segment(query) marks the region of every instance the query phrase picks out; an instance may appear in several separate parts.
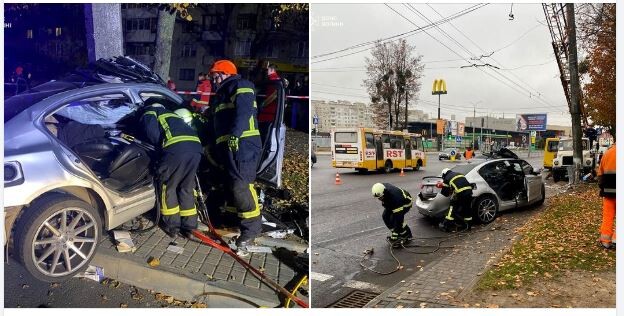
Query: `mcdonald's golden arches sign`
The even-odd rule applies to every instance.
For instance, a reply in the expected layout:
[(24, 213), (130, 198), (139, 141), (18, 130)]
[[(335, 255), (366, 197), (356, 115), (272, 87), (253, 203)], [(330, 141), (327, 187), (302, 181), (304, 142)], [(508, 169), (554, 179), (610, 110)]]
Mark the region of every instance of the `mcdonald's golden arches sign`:
[(433, 83), (432, 94), (434, 95), (447, 94), (447, 90), (445, 81), (442, 79), (435, 79)]

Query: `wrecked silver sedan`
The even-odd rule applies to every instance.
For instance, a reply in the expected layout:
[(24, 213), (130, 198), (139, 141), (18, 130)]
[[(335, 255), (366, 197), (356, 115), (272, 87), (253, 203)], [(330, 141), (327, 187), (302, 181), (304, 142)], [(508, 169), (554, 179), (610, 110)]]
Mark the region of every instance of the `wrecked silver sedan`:
[[(473, 198), (471, 207), (474, 211), (474, 215), (483, 223), (490, 223), (495, 219), (499, 212), (528, 205), (541, 205), (545, 199), (545, 186), (540, 172), (536, 172), (529, 163), (521, 159), (505, 158), (489, 160), (476, 160), (455, 166), (452, 171), (464, 174), (473, 187)], [(447, 213), (450, 205), (450, 197), (444, 196), (436, 186), (437, 182), (442, 182), (442, 177), (424, 177), (420, 192), (417, 197), (415, 205), (419, 212), (428, 217), (440, 219)]]

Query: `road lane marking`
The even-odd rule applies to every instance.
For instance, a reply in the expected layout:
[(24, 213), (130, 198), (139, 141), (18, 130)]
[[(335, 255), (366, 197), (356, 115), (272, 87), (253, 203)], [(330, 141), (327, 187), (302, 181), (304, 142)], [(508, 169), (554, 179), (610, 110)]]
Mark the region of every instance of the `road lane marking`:
[(310, 275), (310, 279), (322, 282), (324, 282), (334, 277), (331, 275), (323, 274), (315, 272), (311, 272)]
[(346, 282), (342, 287), (346, 287), (361, 290), (369, 290), (380, 291), (380, 290), (378, 286), (371, 283), (359, 281), (351, 280)]

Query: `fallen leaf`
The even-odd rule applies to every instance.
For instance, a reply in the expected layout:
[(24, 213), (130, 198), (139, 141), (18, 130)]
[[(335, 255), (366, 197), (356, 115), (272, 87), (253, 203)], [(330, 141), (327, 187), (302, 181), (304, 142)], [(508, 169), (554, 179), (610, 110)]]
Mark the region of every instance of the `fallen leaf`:
[(129, 305), (125, 303), (121, 303), (120, 306), (122, 308), (127, 308), (128, 306)]
[(148, 260), (148, 264), (152, 267), (156, 267), (160, 265), (160, 261), (159, 259), (154, 257), (150, 257)]
[(194, 303), (192, 303), (191, 308), (207, 308), (207, 304), (206, 303), (196, 302)]

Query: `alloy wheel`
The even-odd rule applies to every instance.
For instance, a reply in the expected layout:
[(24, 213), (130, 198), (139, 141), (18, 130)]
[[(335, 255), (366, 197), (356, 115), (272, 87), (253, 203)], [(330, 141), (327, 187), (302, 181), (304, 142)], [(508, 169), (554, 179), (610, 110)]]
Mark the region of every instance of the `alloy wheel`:
[(47, 276), (58, 277), (71, 274), (82, 267), (93, 255), (99, 238), (96, 219), (90, 213), (83, 209), (73, 207), (59, 210), (47, 218), (43, 222), (39, 227), (32, 242), (32, 259), (34, 264), (41, 273)]

